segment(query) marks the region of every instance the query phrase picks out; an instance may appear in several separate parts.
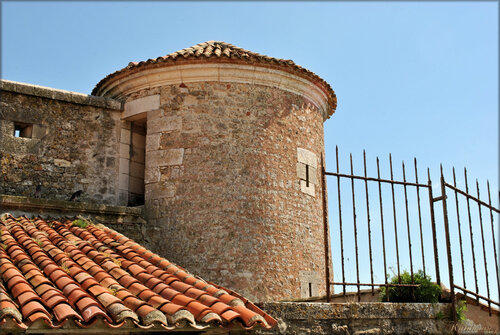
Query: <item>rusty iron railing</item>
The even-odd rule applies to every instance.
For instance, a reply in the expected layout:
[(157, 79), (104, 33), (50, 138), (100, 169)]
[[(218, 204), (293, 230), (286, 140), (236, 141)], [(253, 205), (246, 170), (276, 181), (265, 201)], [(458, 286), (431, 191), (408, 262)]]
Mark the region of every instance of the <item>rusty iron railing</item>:
[[(456, 302), (455, 289), (487, 303), (491, 316), (491, 305), (500, 306), (499, 300), (492, 297), (490, 284), (496, 281), (496, 291), (500, 293), (499, 264), (495, 239), (498, 229), (498, 220), (495, 224), (495, 216), (500, 210), (492, 205), (489, 182), (487, 183), (488, 203), (480, 199), (479, 184), (476, 180), (477, 196), (469, 194), (466, 169), (464, 172), (465, 191), (458, 188), (453, 167), (453, 185), (445, 180), (442, 165), (439, 187), (440, 195), (435, 198), (429, 169), (427, 169), (427, 183), (420, 183), (416, 158), (413, 163), (414, 176), (412, 181), (407, 180), (406, 167), (403, 161), (401, 166), (402, 180), (397, 180), (394, 176), (392, 158), (389, 154), (389, 165), (390, 179), (381, 178), (379, 157), (376, 158), (377, 177), (369, 177), (367, 172), (366, 153), (363, 151), (363, 173), (358, 175), (354, 173), (352, 154), (350, 156), (350, 173), (340, 173), (339, 151), (336, 147), (336, 172), (326, 172), (322, 158), (323, 201), (325, 245), (325, 271), (327, 302), (331, 299), (331, 287), (342, 287), (342, 295), (346, 295), (347, 287), (357, 287), (357, 300), (361, 301), (361, 287), (371, 287), (371, 293), (375, 294), (375, 287), (417, 287), (414, 281), (416, 263), (419, 263), (424, 275), (430, 275), (439, 284), (449, 286), (453, 317), (456, 322)], [(326, 185), (326, 176), (333, 176), (336, 184), (336, 214), (332, 221), (332, 235), (338, 243), (332, 243), (332, 254), (330, 248)], [(478, 274), (477, 255), (477, 242), (473, 234), (480, 230), (483, 264), (482, 273)], [(395, 258), (395, 273), (400, 283), (389, 283), (388, 271), (391, 267), (389, 258)], [(347, 280), (346, 271), (354, 269), (347, 265), (351, 254), (354, 252), (355, 280)], [(412, 284), (401, 284), (402, 265), (408, 266)], [(483, 217), (485, 211), (489, 213), (491, 241), (487, 240), (489, 232), (485, 232)], [(468, 231), (464, 233), (459, 215), (467, 209)], [(454, 193), (454, 203), (455, 211), (449, 212), (447, 190)], [(467, 285), (471, 280), (469, 263), (473, 264), (474, 291)], [(345, 212), (341, 206), (349, 201), (352, 206), (352, 212)], [(442, 265), (448, 277), (445, 284), (441, 282)], [(471, 202), (479, 207), (476, 215), (471, 215)], [(334, 278), (330, 278), (330, 268), (331, 263), (340, 273), (334, 272)], [(374, 198), (378, 198), (378, 206), (371, 206), (370, 201)], [(437, 215), (436, 208), (439, 204), (442, 208), (442, 216)], [(467, 236), (471, 246), (464, 252)], [(497, 276), (488, 276), (493, 267)], [(439, 253), (446, 254), (445, 260), (439, 258)], [(461, 274), (459, 279), (454, 277), (454, 273)], [(379, 278), (377, 283), (376, 277), (384, 277), (383, 283)], [(388, 201), (393, 204), (389, 206), (383, 205)], [(459, 202), (460, 197), (464, 197), (466, 201)], [(361, 201), (358, 193), (363, 193)], [(487, 264), (492, 259), (493, 266)], [(481, 294), (486, 286), (486, 294)], [(394, 247), (391, 253), (390, 244)], [(460, 280), (462, 286), (457, 285)], [(351, 247), (346, 249), (346, 244)]]

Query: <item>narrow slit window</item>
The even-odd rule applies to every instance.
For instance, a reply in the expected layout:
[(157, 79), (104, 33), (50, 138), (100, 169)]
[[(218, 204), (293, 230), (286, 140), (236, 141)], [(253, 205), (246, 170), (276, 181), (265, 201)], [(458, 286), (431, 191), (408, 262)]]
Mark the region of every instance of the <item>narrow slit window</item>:
[(309, 297), (312, 297), (313, 295), (312, 288), (312, 284), (313, 283), (309, 282)]
[(33, 126), (33, 124), (19, 123), (14, 123), (14, 137), (28, 138), (32, 138)]

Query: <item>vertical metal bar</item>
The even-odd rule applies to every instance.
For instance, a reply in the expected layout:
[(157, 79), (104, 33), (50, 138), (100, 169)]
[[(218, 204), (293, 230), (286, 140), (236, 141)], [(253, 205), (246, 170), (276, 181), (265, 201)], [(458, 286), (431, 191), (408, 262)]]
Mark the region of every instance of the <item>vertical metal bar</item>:
[(325, 271), (326, 293), (326, 298), (327, 302), (330, 302), (330, 259), (329, 241), (328, 218), (327, 206), (326, 193), (326, 178), (323, 153), (321, 159), (322, 182), (323, 212), (324, 234), (325, 263)]
[[(391, 183), (392, 197), (393, 212), (394, 226), (395, 237), (396, 255), (397, 259), (398, 279), (398, 283), (401, 283), (400, 269), (399, 254), (398, 240), (397, 227), (397, 219), (395, 203), (394, 187), (394, 183)], [(390, 165), (390, 169), (391, 181), (394, 181), (393, 177), (392, 158), (391, 154), (389, 154)]]
[(449, 227), (447, 207), (446, 189), (442, 165), (440, 166), (441, 174), (441, 195), (443, 203), (442, 203), (445, 234), (447, 252), (448, 268), (449, 280), (451, 299), (452, 315), (452, 319), (455, 324), (457, 322), (456, 307), (456, 298), (454, 290), (455, 286), (454, 284), (453, 267), (452, 260), (451, 243)]
[[(483, 256), (484, 260), (485, 278), (487, 290), (487, 297), (489, 301), (490, 298), (490, 293), (487, 263), (487, 260), (485, 248), (484, 233), (482, 217), (481, 206), (480, 202), (478, 202), (478, 206), (479, 218), (481, 235), (482, 243)], [(477, 196), (478, 200), (480, 200), (480, 193), (478, 180), (476, 178)], [(488, 301), (489, 312), (489, 313), (491, 317), (491, 303), (492, 302)], [(478, 293), (479, 295), (479, 292), (475, 292)]]
[[(458, 193), (455, 188), (455, 201), (457, 217), (457, 221), (459, 238), (460, 251), (461, 259), (461, 265), (463, 281), (464, 288), (466, 288), (465, 271), (463, 253), (462, 239), (461, 228), (459, 209), (458, 194)], [(456, 189), (456, 179), (455, 170), (453, 166), (453, 180), (454, 186)]]
[[(387, 285), (388, 278), (387, 273), (386, 251), (385, 244), (385, 230), (384, 226), (383, 209), (382, 192), (380, 178), (381, 180), (380, 173), (379, 162), (379, 158), (377, 156), (377, 166), (378, 186), (379, 194), (380, 214), (381, 224), (382, 242), (383, 252), (384, 272), (384, 276), (385, 284)], [(387, 296), (388, 298), (389, 293), (388, 286), (386, 286), (386, 290)]]
[[(358, 248), (357, 227), (357, 223), (356, 212), (355, 201), (354, 182), (354, 178), (351, 178), (352, 201), (353, 207), (353, 222), (354, 226), (355, 248), (356, 267), (357, 283), (359, 284), (360, 282), (359, 271), (359, 259)], [(354, 174), (353, 169), (352, 154), (350, 154), (350, 160), (351, 176), (355, 175)], [(357, 285), (357, 296), (359, 302), (361, 299), (360, 286), (361, 285)]]
[(437, 284), (440, 285), (441, 283), (440, 277), (439, 262), (439, 257), (437, 243), (437, 237), (435, 220), (434, 205), (434, 201), (432, 187), (432, 183), (431, 181), (429, 168), (427, 169), (428, 179), (428, 185), (430, 208), (431, 223), (433, 239), (434, 259), (435, 263), (436, 279)]
[[(336, 162), (337, 180), (338, 202), (339, 224), (340, 236), (341, 252), (341, 256), (342, 278), (342, 282), (345, 283), (345, 272), (344, 255), (343, 236), (343, 232), (341, 202), (341, 196), (340, 177), (338, 174), (340, 173), (339, 168), (339, 163), (338, 146), (336, 146)], [(347, 286), (343, 285), (343, 294), (345, 297), (346, 291), (346, 287)]]
[[(409, 248), (410, 268), (411, 279), (412, 285), (414, 282), (413, 263), (412, 252), (411, 233), (410, 229), (409, 216), (408, 206), (407, 191), (407, 186), (408, 185), (404, 184), (404, 190), (405, 206), (406, 212), (407, 232), (408, 244)], [(406, 180), (405, 165), (403, 160), (402, 165), (403, 176), (403, 180), (406, 184)]]
[[(365, 188), (366, 200), (367, 216), (367, 220), (369, 249), (370, 270), (371, 276), (371, 284), (375, 283), (374, 282), (373, 265), (372, 251), (371, 230), (370, 209), (369, 205), (369, 201), (368, 184), (367, 179), (365, 179)], [(366, 154), (365, 150), (363, 150), (364, 172), (364, 176), (367, 177), (366, 155)], [(374, 293), (374, 288), (373, 284), (371, 288), (372, 290), (372, 296)]]
[[(478, 293), (478, 285), (477, 272), (475, 254), (474, 242), (472, 224), (469, 199), (467, 196), (466, 198), (468, 215), (469, 227), (470, 238), (473, 263), (474, 276), (475, 282), (475, 292)], [(468, 184), (467, 171), (465, 167), (464, 169), (465, 185), (466, 189), (466, 193), (469, 194)], [(476, 298), (477, 302), (479, 302), (479, 298), (477, 296)]]
[[(490, 207), (490, 213), (491, 231), (493, 245), (494, 251), (494, 257), (496, 273), (498, 292), (500, 298), (500, 280), (499, 275), (500, 277), (498, 259), (496, 245), (494, 226), (494, 222), (493, 213)], [(491, 201), (491, 197), (489, 181), (487, 181), (488, 197), (488, 203), (491, 208), (492, 204)]]
[[(419, 225), (421, 247), (422, 263), (424, 276), (426, 276), (425, 255), (424, 250), (423, 237), (422, 222), (421, 209), (420, 200), (419, 187), (417, 184), (416, 188), (417, 198), (418, 211)], [(417, 161), (415, 157), (414, 159), (415, 179), (415, 183), (418, 184), (418, 180)]]

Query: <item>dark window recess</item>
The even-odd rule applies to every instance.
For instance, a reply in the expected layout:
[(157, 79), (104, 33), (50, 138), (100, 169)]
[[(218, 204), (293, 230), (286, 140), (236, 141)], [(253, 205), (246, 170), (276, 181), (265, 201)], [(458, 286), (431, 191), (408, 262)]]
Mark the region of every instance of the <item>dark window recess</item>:
[(309, 297), (312, 297), (313, 296), (312, 289), (312, 284), (313, 283), (309, 282)]
[(309, 187), (309, 178), (310, 180), (309, 173), (309, 165), (306, 165), (306, 187)]
[(14, 137), (31, 138), (32, 138), (33, 126), (33, 124), (21, 123), (14, 123)]

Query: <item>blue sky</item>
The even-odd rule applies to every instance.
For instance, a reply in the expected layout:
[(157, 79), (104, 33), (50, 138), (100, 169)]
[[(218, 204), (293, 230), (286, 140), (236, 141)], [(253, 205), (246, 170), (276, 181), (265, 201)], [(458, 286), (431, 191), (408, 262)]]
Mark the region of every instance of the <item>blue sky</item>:
[(342, 170), (347, 171), (348, 153), (353, 152), (357, 172), (361, 174), (362, 150), (366, 148), (370, 175), (375, 175), (375, 156), (380, 155), (383, 177), (388, 177), (387, 156), (392, 151), (396, 178), (401, 178), (401, 160), (411, 163), (416, 156), (422, 173), (420, 179), (425, 179), (424, 168), (430, 166), (434, 181), (438, 179), (439, 164), (443, 163), (448, 175), (452, 166), (460, 170), (458, 184), (463, 187), (462, 168), (467, 166), (472, 183), (478, 177), (482, 187), (490, 180), (495, 195), (498, 189), (498, 89), (498, 2), (187, 2), (36, 2), (2, 1), (1, 40), (2, 78), (85, 93), (89, 93), (97, 82), (108, 74), (124, 67), (131, 61), (138, 61), (156, 57), (208, 40), (222, 40), (255, 52), (292, 60), (322, 77), (333, 87), (338, 97), (337, 113), (325, 123), (327, 170), (335, 169), (335, 145), (340, 147)]

